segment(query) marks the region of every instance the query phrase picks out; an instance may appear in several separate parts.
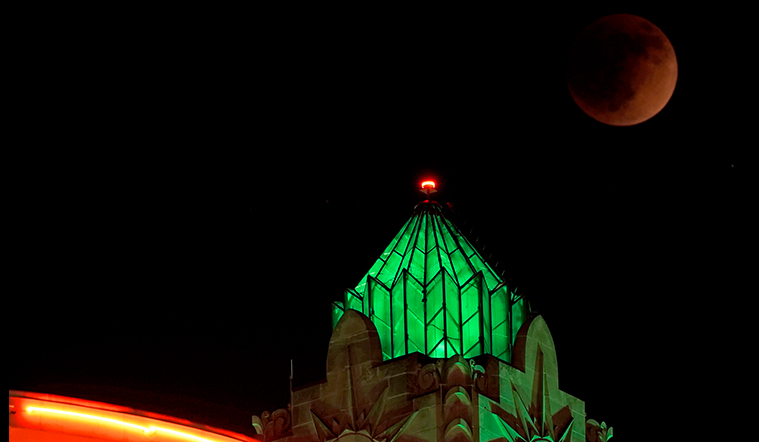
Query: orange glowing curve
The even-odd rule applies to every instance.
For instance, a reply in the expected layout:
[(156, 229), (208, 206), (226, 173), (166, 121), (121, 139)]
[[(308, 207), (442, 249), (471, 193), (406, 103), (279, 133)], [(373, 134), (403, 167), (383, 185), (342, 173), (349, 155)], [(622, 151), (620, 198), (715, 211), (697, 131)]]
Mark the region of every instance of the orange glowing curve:
[(26, 409), (29, 412), (39, 412), (59, 414), (69, 416), (86, 419), (102, 421), (116, 424), (141, 430), (148, 434), (152, 434), (156, 432), (168, 433), (182, 438), (189, 439), (201, 442), (214, 442), (209, 439), (204, 438), (178, 431), (160, 427), (154, 426), (145, 427), (140, 425), (134, 424), (116, 419), (100, 416), (88, 414), (40, 407), (31, 407), (31, 406)]
[(436, 187), (436, 183), (433, 181), (424, 181), (423, 183), (422, 181), (421, 187), (424, 189), (430, 188), (434, 189)]

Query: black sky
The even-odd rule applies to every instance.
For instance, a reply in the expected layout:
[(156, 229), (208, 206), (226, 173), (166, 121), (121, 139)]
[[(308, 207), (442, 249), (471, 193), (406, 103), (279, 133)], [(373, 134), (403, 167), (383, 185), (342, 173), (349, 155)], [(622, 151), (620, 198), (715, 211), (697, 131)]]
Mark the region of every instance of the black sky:
[[(124, 11), (71, 22), (39, 48), (48, 70), (40, 77), (37, 101), (20, 112), (30, 159), (21, 164), (29, 183), (18, 214), (20, 250), (10, 272), (21, 281), (10, 293), (11, 388), (82, 397), (176, 415), (250, 434), (250, 415), (286, 406), (290, 358), (295, 360), (295, 386), (322, 379), (330, 330), (329, 304), (360, 279), (411, 214), (422, 195), (415, 190), (420, 179), (434, 175), (440, 184), (439, 200), (453, 203), (456, 223), (479, 242), (547, 320), (557, 345), (562, 389), (586, 401), (588, 416), (624, 428), (642, 395), (683, 398), (680, 363), (711, 360), (720, 351), (715, 331), (724, 327), (743, 272), (736, 259), (744, 248), (750, 166), (743, 159), (749, 119), (736, 105), (748, 93), (746, 66), (740, 60), (746, 30), (729, 10), (709, 14), (618, 5), (605, 10), (345, 11)], [(644, 16), (666, 32), (678, 55), (679, 81), (669, 105), (653, 119), (630, 128), (606, 127), (583, 114), (568, 95), (563, 71), (573, 38), (595, 19), (620, 11)]]

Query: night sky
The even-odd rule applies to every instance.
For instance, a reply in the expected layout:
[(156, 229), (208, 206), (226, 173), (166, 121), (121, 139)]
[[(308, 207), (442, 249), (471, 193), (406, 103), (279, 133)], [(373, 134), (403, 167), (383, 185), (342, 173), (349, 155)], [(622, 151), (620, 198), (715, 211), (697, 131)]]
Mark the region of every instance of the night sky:
[[(39, 57), (48, 68), (32, 77), (40, 87), (21, 113), (29, 158), (20, 164), (26, 178), (13, 184), (24, 206), (13, 214), (21, 246), (12, 264), (9, 315), (10, 389), (58, 394), (131, 406), (251, 434), (250, 415), (287, 406), (289, 359), (294, 359), (296, 387), (323, 379), (330, 332), (330, 304), (361, 279), (424, 197), (416, 188), (424, 177), (438, 180), (437, 200), (453, 204), (452, 220), (488, 255), (546, 319), (557, 345), (561, 389), (586, 401), (588, 417), (614, 425), (617, 436), (640, 431), (640, 410), (653, 417), (663, 415), (640, 404), (649, 400), (665, 404), (690, 399), (685, 367), (708, 365), (741, 344), (726, 344), (718, 330), (740, 336), (744, 328), (728, 318), (735, 314), (746, 239), (749, 165), (742, 156), (755, 137), (748, 133), (750, 115), (739, 108), (749, 90), (748, 61), (741, 61), (747, 30), (730, 11), (683, 12), (618, 5), (604, 10), (446, 10), (112, 11), (78, 16), (40, 46)], [(602, 16), (623, 11), (652, 20), (670, 39), (678, 56), (679, 78), (672, 100), (657, 116), (635, 127), (609, 127), (589, 118), (573, 103), (563, 75), (572, 41), (583, 28)]]

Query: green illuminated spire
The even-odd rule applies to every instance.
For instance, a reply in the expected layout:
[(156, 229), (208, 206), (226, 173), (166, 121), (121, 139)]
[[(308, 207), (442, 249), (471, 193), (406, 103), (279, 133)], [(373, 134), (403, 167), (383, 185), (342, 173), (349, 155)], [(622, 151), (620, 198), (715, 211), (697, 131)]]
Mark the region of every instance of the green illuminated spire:
[(371, 319), (378, 331), (385, 361), (417, 351), (433, 357), (448, 357), (459, 353), (468, 358), (483, 354), (490, 354), (507, 361), (511, 361), (511, 349), (518, 329), (527, 319), (529, 308), (527, 301), (513, 293), (453, 223), (445, 218), (442, 207), (436, 202), (425, 201), (416, 207), (412, 216), (355, 288), (346, 290), (344, 303), (333, 303), (333, 328), (347, 307), (360, 311)]

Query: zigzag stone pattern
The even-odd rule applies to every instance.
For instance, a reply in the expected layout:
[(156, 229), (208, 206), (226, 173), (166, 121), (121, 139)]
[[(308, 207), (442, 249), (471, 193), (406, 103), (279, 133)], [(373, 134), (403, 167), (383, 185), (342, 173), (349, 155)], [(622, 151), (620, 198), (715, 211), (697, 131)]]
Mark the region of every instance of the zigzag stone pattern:
[(487, 354), (468, 359), (459, 354), (444, 358), (431, 358), (419, 352), (384, 362), (378, 332), (370, 319), (360, 312), (348, 309), (341, 317), (332, 335), (327, 358), (327, 377), (323, 382), (294, 391), (292, 408), (279, 410), (258, 420), (259, 435), (265, 441), (301, 442), (368, 441), (407, 442), (435, 441), (456, 442), (487, 442), (491, 441), (528, 442), (537, 440), (555, 442), (605, 442), (611, 438), (611, 429), (585, 417), (584, 402), (560, 390), (558, 386), (558, 372), (552, 338), (542, 317), (534, 317), (522, 327), (515, 342), (513, 365)]

